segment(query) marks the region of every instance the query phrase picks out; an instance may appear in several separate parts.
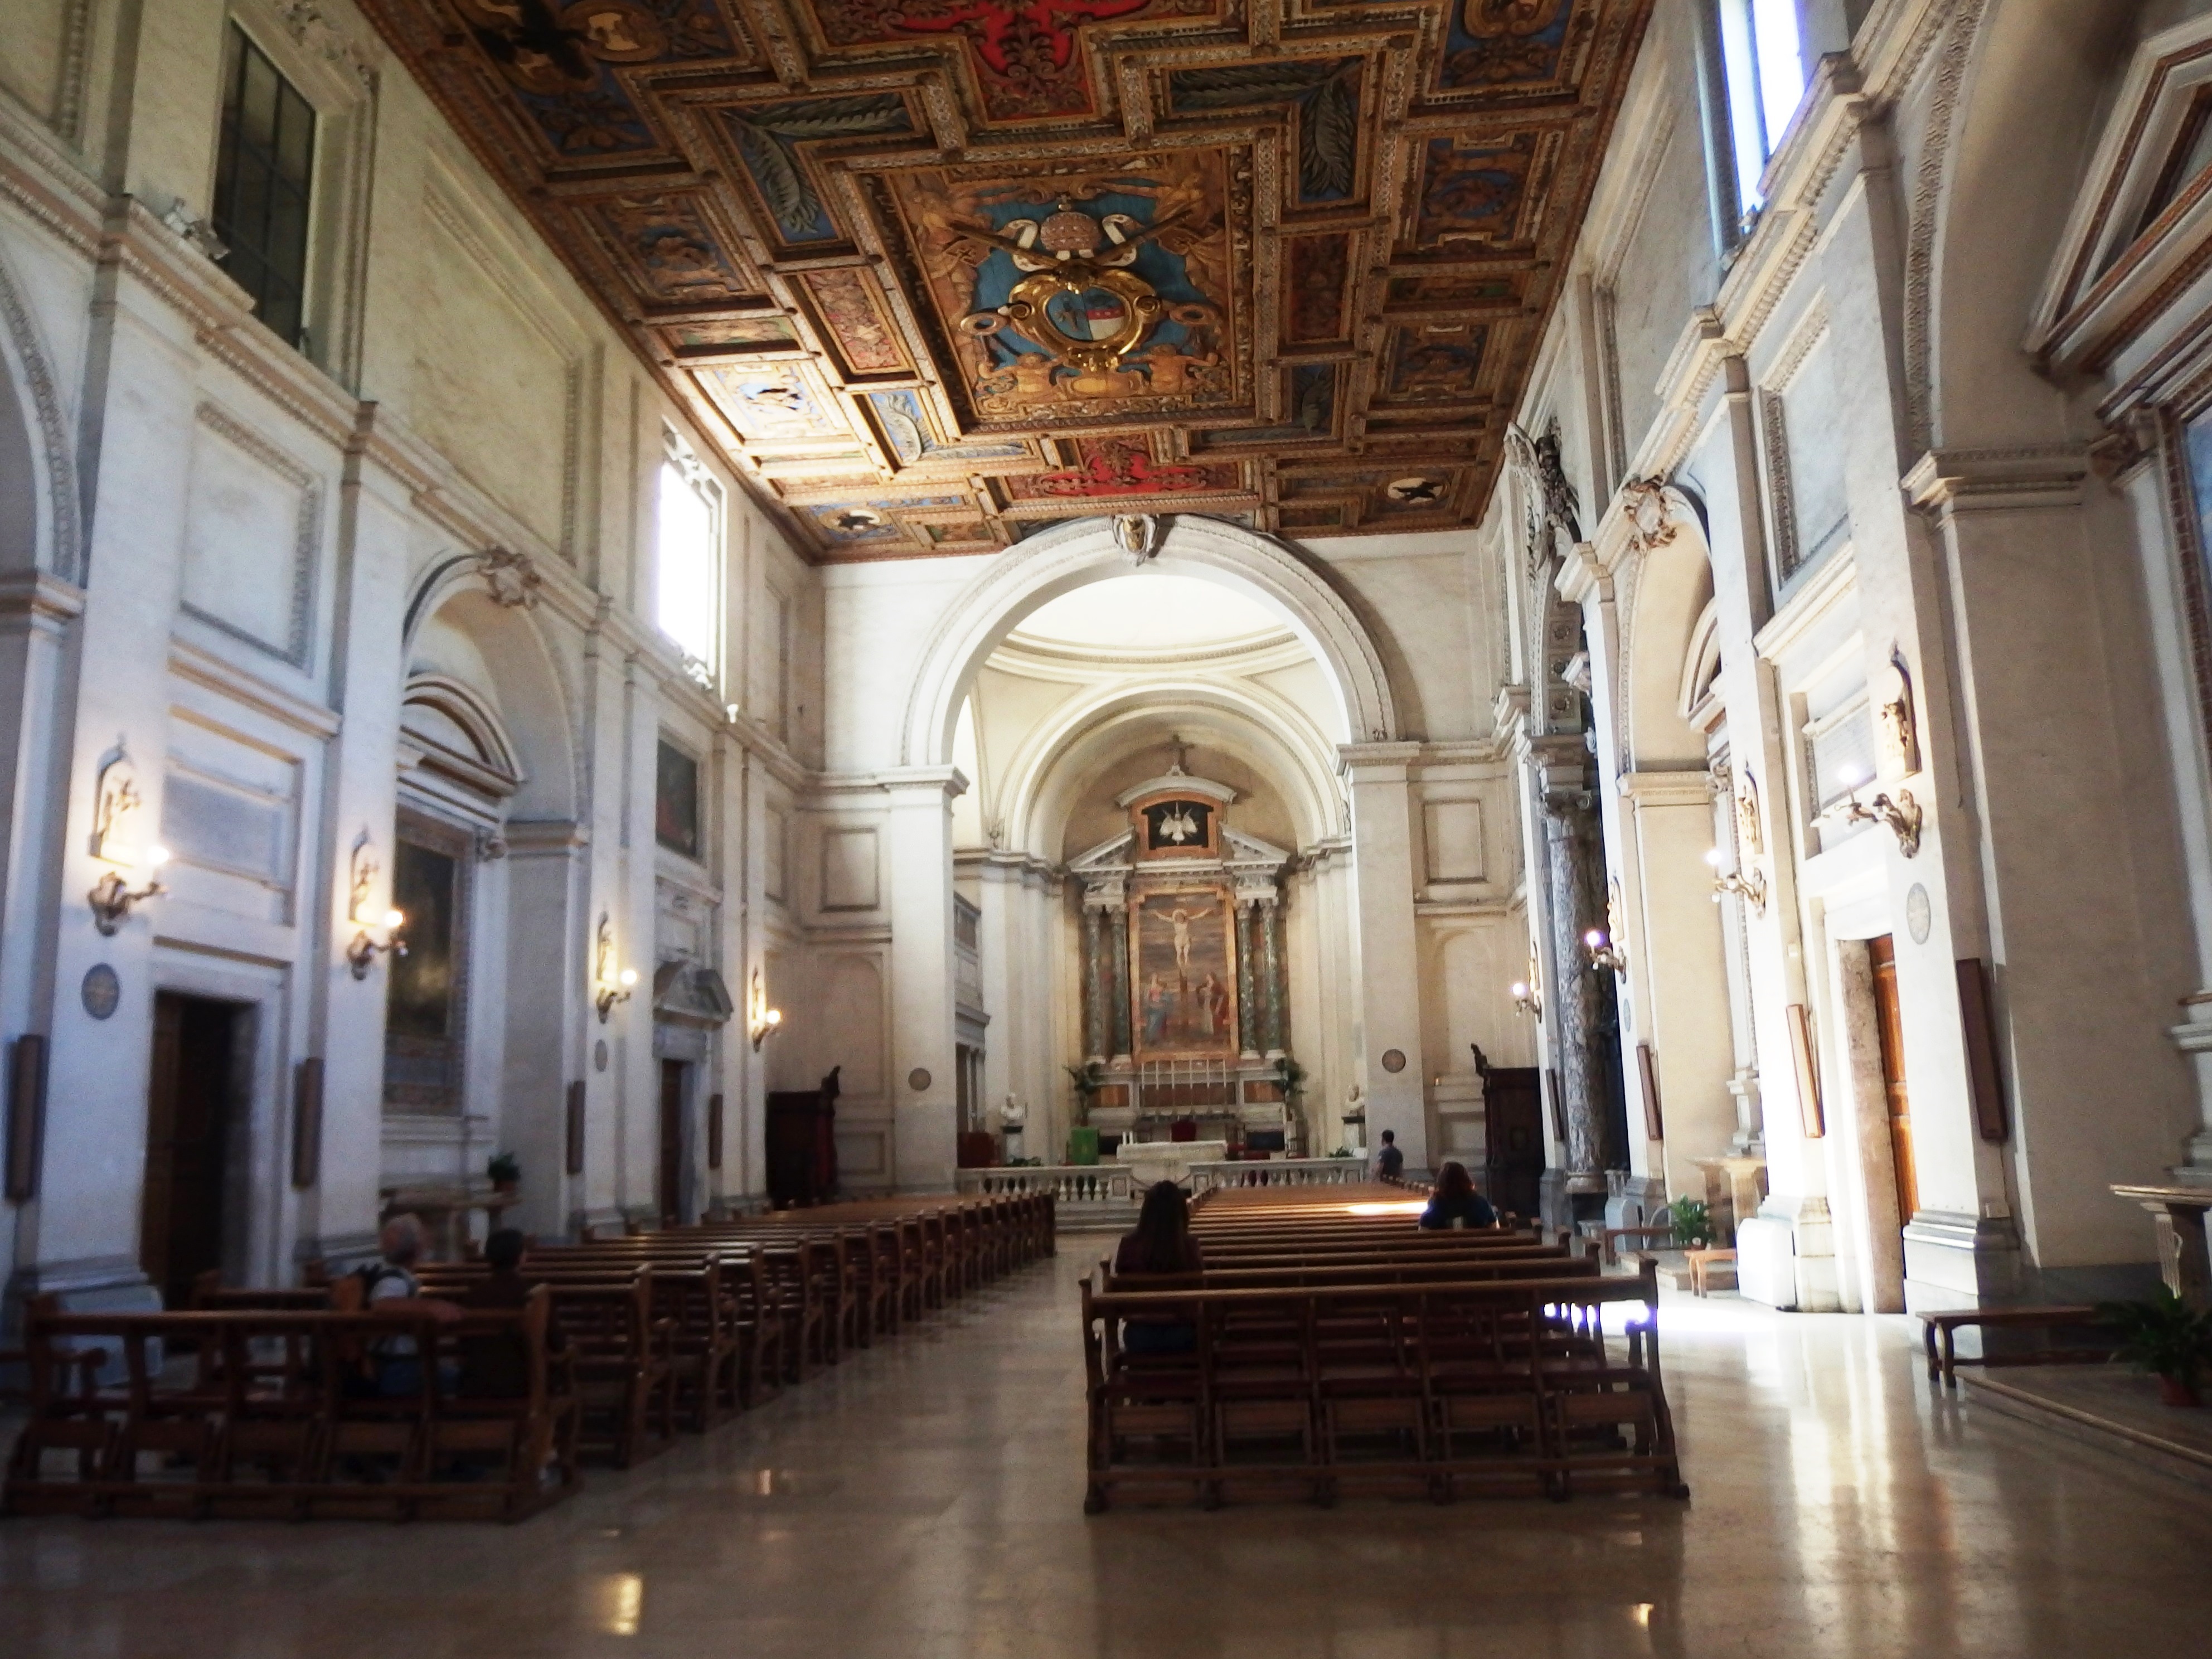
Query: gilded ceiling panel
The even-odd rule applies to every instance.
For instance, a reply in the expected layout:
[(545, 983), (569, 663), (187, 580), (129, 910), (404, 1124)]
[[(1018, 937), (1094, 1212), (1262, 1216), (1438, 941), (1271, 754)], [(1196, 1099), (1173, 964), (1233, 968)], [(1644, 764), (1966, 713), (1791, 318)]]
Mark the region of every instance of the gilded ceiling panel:
[(380, 30), (736, 468), (817, 558), (906, 557), (1006, 546), (1040, 522), (1139, 500), (1159, 510), (1207, 511), (1284, 532), (1440, 528), (1469, 520), (1500, 464), (1504, 418), (1521, 391), (1652, 1), (1649, 0), (362, 0)]

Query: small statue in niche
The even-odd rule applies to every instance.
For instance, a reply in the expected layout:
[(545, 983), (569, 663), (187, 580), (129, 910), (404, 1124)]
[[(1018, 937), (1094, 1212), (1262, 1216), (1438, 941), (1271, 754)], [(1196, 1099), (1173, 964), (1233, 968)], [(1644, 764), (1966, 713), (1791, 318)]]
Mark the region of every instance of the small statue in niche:
[(129, 864), (139, 851), (132, 844), (129, 828), (143, 805), (135, 783), (135, 766), (126, 752), (123, 738), (119, 735), (117, 745), (100, 769), (97, 781), (93, 845), (93, 855), (108, 862)]
[(1764, 849), (1758, 786), (1755, 779), (1747, 769), (1737, 774), (1735, 797), (1739, 859), (1747, 859), (1759, 855)]
[(1900, 658), (1895, 655), (1877, 675), (1871, 692), (1875, 707), (1877, 739), (1885, 776), (1908, 777), (1921, 769), (1911, 678)]
[(371, 854), (372, 842), (368, 830), (363, 829), (353, 847), (349, 886), (349, 919), (356, 922), (366, 922), (374, 915), (371, 908), (371, 896), (381, 866)]

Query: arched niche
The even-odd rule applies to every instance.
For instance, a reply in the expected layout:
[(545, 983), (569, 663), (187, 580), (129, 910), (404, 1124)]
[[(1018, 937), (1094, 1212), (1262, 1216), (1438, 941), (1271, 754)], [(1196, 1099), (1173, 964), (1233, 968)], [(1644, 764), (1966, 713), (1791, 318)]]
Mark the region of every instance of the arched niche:
[(407, 642), (408, 699), (424, 720), (434, 716), (429, 704), (416, 704), (416, 687), (435, 682), (443, 686), (441, 718), (455, 720), (465, 729), (473, 718), (482, 736), (495, 732), (515, 781), (507, 811), (514, 818), (562, 822), (575, 817), (577, 793), (571, 702), (528, 608), (498, 605), (477, 581), (448, 586), (434, 605), (410, 617)]
[(47, 354), (4, 259), (0, 259), (0, 572), (43, 568), (73, 583), (83, 580), (76, 489), (68, 428)]
[[(1039, 534), (1011, 549), (985, 568), (941, 617), (927, 643), (909, 694), (903, 730), (902, 761), (913, 766), (950, 765), (959, 709), (982, 663), (1025, 617), (1051, 599), (1089, 584), (1133, 574), (1133, 556), (1117, 541), (1111, 520), (1085, 519)], [(1294, 631), (1325, 668), (1337, 702), (1335, 742), (1390, 741), (1399, 736), (1397, 708), (1380, 652), (1358, 617), (1324, 580), (1284, 544), (1239, 526), (1208, 518), (1177, 517), (1170, 522), (1145, 568), (1209, 580), (1245, 594), (1273, 611)]]
[(1918, 449), (2073, 445), (2064, 395), (2021, 348), (2045, 279), (2045, 252), (2058, 246), (2082, 183), (2084, 134), (2095, 131), (2100, 104), (2124, 62), (2127, 31), (2113, 27), (2117, 8), (2086, 3), (2057, 7), (2005, 4), (1960, 8), (1936, 50), (1942, 56), (1908, 196), (1912, 204), (1905, 258), (1904, 356), (1911, 447)]
[(1012, 759), (1004, 795), (1007, 842), (1054, 861), (1080, 849), (1064, 846), (1070, 818), (1088, 781), (1140, 750), (1161, 756), (1173, 737), (1230, 757), (1262, 782), (1279, 803), (1285, 823), (1243, 826), (1265, 838), (1303, 847), (1335, 832), (1341, 824), (1341, 797), (1334, 778), (1334, 749), (1294, 708), (1272, 702), (1242, 685), (1196, 681), (1166, 680), (1114, 687), (1104, 695), (1054, 710)]
[(1626, 770), (1701, 769), (1707, 763), (1706, 738), (1691, 720), (1685, 698), (1686, 665), (1702, 644), (1717, 653), (1712, 633), (1714, 592), (1709, 546), (1698, 516), (1678, 492), (1668, 489), (1665, 540), (1650, 542), (1638, 556), (1633, 608), (1628, 617), (1621, 678), (1620, 732)]

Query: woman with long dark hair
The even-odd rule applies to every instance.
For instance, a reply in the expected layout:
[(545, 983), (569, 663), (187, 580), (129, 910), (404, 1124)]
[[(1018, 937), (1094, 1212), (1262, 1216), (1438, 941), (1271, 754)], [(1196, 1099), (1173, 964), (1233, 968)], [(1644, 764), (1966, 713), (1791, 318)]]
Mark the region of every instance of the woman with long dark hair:
[(1426, 1230), (1494, 1227), (1498, 1221), (1495, 1210), (1476, 1189), (1468, 1170), (1458, 1161), (1449, 1161), (1440, 1168), (1429, 1204), (1419, 1218), (1419, 1227)]
[(1188, 1274), (1203, 1271), (1200, 1247), (1190, 1231), (1188, 1201), (1177, 1182), (1163, 1179), (1147, 1190), (1135, 1229), (1121, 1239), (1113, 1268), (1116, 1276), (1146, 1273)]
[[(1164, 1180), (1148, 1188), (1135, 1229), (1121, 1239), (1113, 1261), (1113, 1274), (1117, 1280), (1132, 1276), (1194, 1276), (1204, 1271), (1200, 1245), (1190, 1231), (1188, 1199), (1176, 1182)], [(1169, 1354), (1190, 1352), (1195, 1346), (1195, 1328), (1188, 1319), (1163, 1316), (1133, 1316), (1122, 1322), (1121, 1346), (1131, 1353)], [(1140, 1283), (1127, 1288), (1146, 1289)]]

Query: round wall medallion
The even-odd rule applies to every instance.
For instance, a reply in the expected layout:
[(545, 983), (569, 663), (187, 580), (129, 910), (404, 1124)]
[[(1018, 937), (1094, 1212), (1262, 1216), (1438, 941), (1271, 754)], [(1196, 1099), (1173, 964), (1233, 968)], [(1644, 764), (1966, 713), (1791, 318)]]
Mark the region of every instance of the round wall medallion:
[(923, 1092), (929, 1089), (933, 1081), (932, 1073), (926, 1068), (917, 1067), (909, 1073), (908, 1080), (912, 1090), (916, 1092)]
[(1402, 1071), (1407, 1063), (1406, 1055), (1400, 1050), (1394, 1048), (1385, 1051), (1381, 1058), (1381, 1065), (1387, 1073), (1395, 1074)]
[(606, 1041), (603, 1038), (596, 1042), (593, 1053), (593, 1060), (595, 1070), (603, 1073), (607, 1069), (609, 1060), (609, 1051)]
[(120, 991), (118, 976), (112, 967), (105, 963), (97, 963), (86, 972), (81, 985), (81, 998), (86, 1012), (96, 1020), (105, 1020), (114, 1013), (118, 1005)]
[(1929, 897), (1924, 886), (1917, 883), (1909, 889), (1905, 905), (1908, 932), (1915, 945), (1924, 944), (1929, 938), (1931, 924), (1931, 906)]

